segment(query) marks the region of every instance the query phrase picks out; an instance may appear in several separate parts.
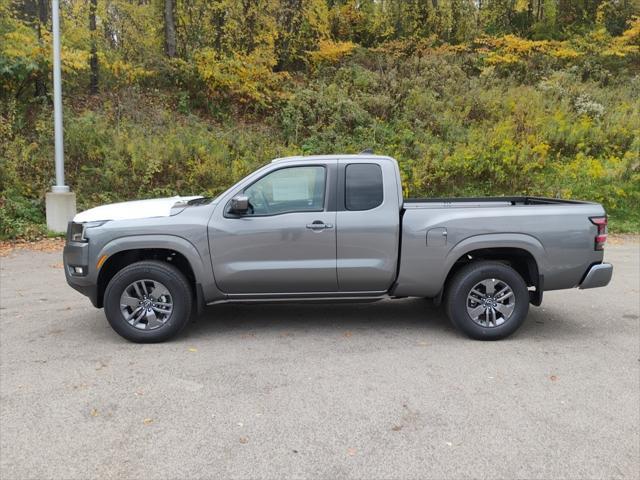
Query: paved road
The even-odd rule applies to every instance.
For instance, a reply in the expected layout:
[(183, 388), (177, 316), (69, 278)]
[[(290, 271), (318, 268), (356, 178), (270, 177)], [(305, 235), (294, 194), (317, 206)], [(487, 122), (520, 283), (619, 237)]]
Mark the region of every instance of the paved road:
[(491, 343), (471, 341), (460, 336), (428, 301), (413, 299), (355, 305), (223, 306), (212, 309), (173, 343), (137, 346), (121, 339), (109, 327), (102, 313), (65, 285), (59, 254), (19, 251), (1, 259), (0, 331), (1, 361), (0, 478), (5, 479), (40, 478), (364, 478), (590, 478), (603, 477), (638, 478), (640, 470), (640, 325), (639, 244), (628, 240), (622, 245), (608, 247), (606, 257), (616, 265), (613, 284), (603, 290), (548, 292), (543, 308), (533, 308), (525, 325), (512, 339)]

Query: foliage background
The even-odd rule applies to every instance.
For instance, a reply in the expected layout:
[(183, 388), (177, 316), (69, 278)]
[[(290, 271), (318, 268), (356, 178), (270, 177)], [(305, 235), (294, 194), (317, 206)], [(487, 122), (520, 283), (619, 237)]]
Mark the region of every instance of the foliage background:
[[(281, 155), (343, 152), (354, 153), (368, 147), (399, 159), (406, 196), (537, 195), (591, 199), (605, 204), (613, 231), (640, 231), (640, 26), (638, 0), (141, 0), (62, 0), (64, 118), (67, 184), (76, 192), (81, 210), (105, 202), (177, 194), (216, 194), (261, 164)], [(54, 180), (50, 63), (50, 7), (47, 0), (0, 1), (0, 238), (35, 237), (45, 234), (43, 199)]]

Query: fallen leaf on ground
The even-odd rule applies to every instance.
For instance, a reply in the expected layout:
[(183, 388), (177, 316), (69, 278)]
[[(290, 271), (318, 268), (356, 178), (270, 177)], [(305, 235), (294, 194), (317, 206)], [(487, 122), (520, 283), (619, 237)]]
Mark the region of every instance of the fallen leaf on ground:
[(154, 420), (150, 418), (146, 418), (143, 420), (143, 424), (148, 425), (152, 424), (154, 421)]
[(352, 336), (352, 332), (348, 331), (347, 330), (344, 334), (344, 337), (350, 337)]
[(55, 264), (51, 264), (50, 267), (52, 268), (59, 269), (63, 268), (63, 263), (57, 263)]
[(248, 443), (248, 438), (246, 437), (240, 437), (239, 441), (241, 444), (245, 444)]
[(64, 238), (48, 238), (35, 241), (16, 240), (6, 241), (0, 241), (0, 256), (6, 256), (14, 250), (17, 249), (22, 249), (46, 252), (52, 252), (61, 251), (64, 246), (65, 240)]
[(555, 375), (551, 375), (550, 378), (551, 381), (557, 381), (557, 376)]
[(192, 352), (196, 352), (198, 351), (197, 348), (191, 347), (187, 349), (189, 350), (187, 351)]
[(353, 456), (356, 455), (357, 451), (357, 449), (355, 448), (349, 448), (347, 449), (347, 453), (349, 456)]
[(399, 431), (404, 427), (401, 425), (397, 425), (391, 428), (393, 429), (391, 430), (395, 431)]
[(99, 414), (98, 410), (94, 408), (92, 409), (91, 410), (90, 415), (93, 417), (97, 417)]

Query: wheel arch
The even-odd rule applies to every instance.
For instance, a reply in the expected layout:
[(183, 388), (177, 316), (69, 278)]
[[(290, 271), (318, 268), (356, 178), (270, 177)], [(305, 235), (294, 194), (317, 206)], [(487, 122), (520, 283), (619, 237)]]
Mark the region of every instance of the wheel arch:
[(535, 305), (540, 305), (544, 289), (544, 246), (534, 237), (523, 234), (498, 234), (494, 235), (482, 235), (469, 238), (461, 242), (450, 251), (446, 259), (446, 276), (439, 297), (441, 299), (452, 277), (463, 267), (472, 262), (487, 260), (502, 262), (514, 268), (524, 280), (528, 287), (535, 287), (530, 293), (530, 302)]
[(118, 271), (130, 264), (144, 260), (157, 260), (166, 262), (175, 266), (185, 275), (193, 291), (194, 298), (198, 300), (198, 307), (202, 302), (202, 260), (198, 252), (192, 244), (180, 237), (170, 236), (155, 236), (151, 238), (147, 236), (119, 238), (105, 245), (97, 257), (98, 263), (102, 262), (98, 270), (97, 283), (97, 307), (103, 307), (104, 293), (109, 282)]

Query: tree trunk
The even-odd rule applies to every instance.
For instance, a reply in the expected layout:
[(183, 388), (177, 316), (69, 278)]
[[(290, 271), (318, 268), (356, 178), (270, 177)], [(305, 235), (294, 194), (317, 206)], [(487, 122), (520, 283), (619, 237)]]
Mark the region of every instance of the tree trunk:
[(164, 22), (165, 44), (165, 53), (167, 57), (174, 58), (176, 55), (176, 32), (174, 12), (175, 10), (175, 0), (164, 0)]
[(279, 33), (275, 41), (277, 60), (275, 71), (282, 71), (293, 66), (292, 63), (292, 55), (291, 48), (292, 38), (299, 29), (302, 18), (302, 0), (290, 0), (281, 4), (281, 9), (278, 20), (278, 24)]
[[(38, 0), (38, 19), (36, 23), (37, 36), (40, 44), (42, 44), (42, 29), (46, 27), (48, 20), (48, 0)], [(35, 79), (35, 97), (46, 97), (47, 91), (48, 71), (44, 71), (38, 73)]]
[(90, 68), (90, 74), (89, 93), (93, 95), (98, 94), (99, 68), (98, 57), (97, 55), (96, 20), (97, 0), (90, 0), (89, 17), (89, 27), (91, 39)]
[(538, 0), (537, 3), (537, 12), (536, 19), (539, 23), (542, 19), (543, 15), (543, 1), (545, 0)]

